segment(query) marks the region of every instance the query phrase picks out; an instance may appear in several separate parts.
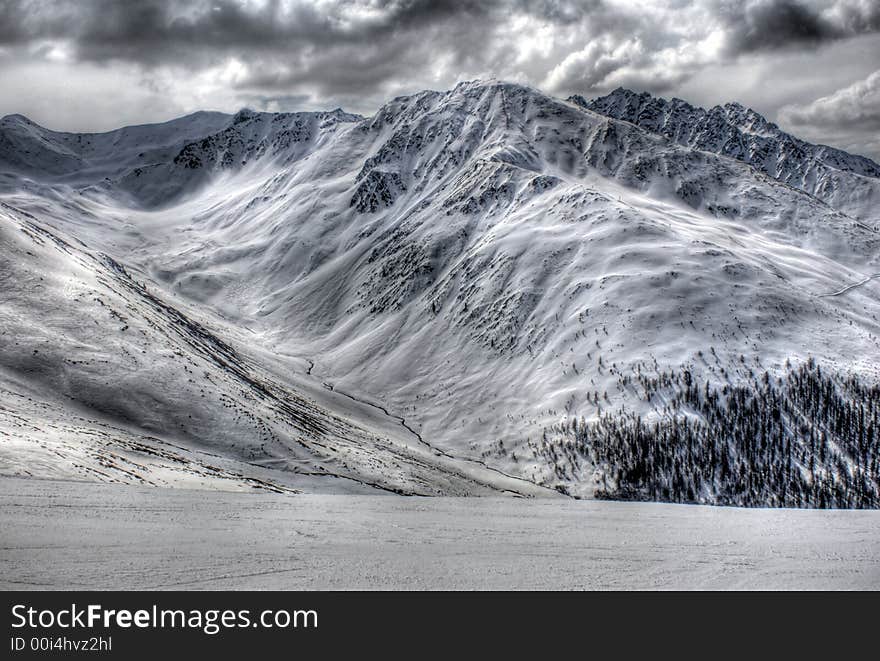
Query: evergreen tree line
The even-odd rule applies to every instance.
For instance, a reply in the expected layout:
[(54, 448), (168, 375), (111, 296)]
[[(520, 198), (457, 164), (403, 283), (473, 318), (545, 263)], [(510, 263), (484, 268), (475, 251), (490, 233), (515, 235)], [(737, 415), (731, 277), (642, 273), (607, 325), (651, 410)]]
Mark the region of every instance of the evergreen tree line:
[(646, 417), (624, 410), (601, 413), (595, 421), (573, 420), (560, 438), (535, 446), (555, 468), (559, 479), (572, 478), (586, 466), (599, 472), (598, 498), (746, 506), (829, 508), (880, 508), (880, 385), (866, 385), (854, 376), (843, 378), (824, 373), (812, 359), (795, 369), (788, 363), (785, 376), (775, 379), (766, 372), (744, 384), (719, 386), (697, 382), (688, 370), (622, 377), (620, 383), (654, 406), (656, 415)]

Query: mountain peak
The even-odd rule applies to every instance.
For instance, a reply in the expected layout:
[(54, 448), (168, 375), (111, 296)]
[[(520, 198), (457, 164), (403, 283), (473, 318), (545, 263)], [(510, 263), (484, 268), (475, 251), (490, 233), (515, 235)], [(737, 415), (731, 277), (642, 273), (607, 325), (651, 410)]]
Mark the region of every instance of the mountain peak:
[(757, 133), (770, 134), (781, 133), (780, 129), (758, 112), (735, 101), (715, 106), (708, 110), (676, 97), (668, 100), (645, 91), (639, 92), (619, 86), (608, 94), (589, 101), (580, 95), (572, 95), (568, 100), (580, 106), (603, 114), (635, 123), (656, 132), (656, 127), (652, 127), (651, 117), (656, 116), (678, 115), (687, 121), (713, 116), (719, 121), (735, 126), (739, 130), (749, 133)]
[(543, 96), (543, 93), (533, 88), (523, 84), (490, 77), (491, 78), (477, 79), (461, 82), (454, 87), (452, 93), (459, 93), (472, 91), (481, 93), (490, 90), (506, 92), (534, 94)]
[(652, 96), (648, 91), (637, 92), (631, 89), (619, 86), (610, 92), (608, 96), (615, 97), (622, 97), (627, 98), (634, 97), (649, 98)]
[(10, 114), (0, 118), (0, 125), (8, 126), (12, 125), (31, 126), (38, 126), (37, 124), (22, 114), (14, 113), (16, 114)]
[(241, 109), (235, 113), (232, 119), (232, 124), (236, 125), (252, 119), (258, 116), (260, 114), (258, 112), (250, 108), (245, 107)]
[[(880, 166), (869, 159), (826, 146), (808, 143), (786, 133), (758, 112), (737, 102), (729, 102), (707, 110), (678, 99), (671, 100), (619, 88), (607, 95), (588, 101), (577, 95), (568, 99), (589, 110), (635, 124), (646, 130), (662, 135), (681, 145), (717, 153), (746, 163), (766, 174), (823, 199), (824, 193), (816, 182), (822, 180), (825, 173), (834, 170), (880, 179)], [(813, 169), (814, 175), (807, 177), (804, 172)]]
[(586, 99), (583, 95), (577, 94), (570, 95), (566, 100), (580, 106), (587, 107), (592, 103), (601, 99), (609, 101), (625, 101), (633, 97), (646, 95), (651, 96), (647, 93), (640, 94), (630, 89), (619, 86), (606, 95), (593, 100)]

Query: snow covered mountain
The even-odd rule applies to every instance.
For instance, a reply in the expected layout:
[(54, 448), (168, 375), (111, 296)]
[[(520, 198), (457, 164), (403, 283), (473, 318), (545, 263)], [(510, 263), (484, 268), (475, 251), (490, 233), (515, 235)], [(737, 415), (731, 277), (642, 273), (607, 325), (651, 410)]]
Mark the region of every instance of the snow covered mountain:
[(746, 163), (769, 176), (806, 192), (834, 207), (876, 224), (880, 218), (880, 166), (866, 157), (854, 155), (828, 146), (810, 144), (786, 133), (755, 111), (734, 102), (706, 110), (676, 98), (668, 100), (620, 88), (608, 95), (588, 101), (579, 95), (570, 97), (570, 101), (600, 114), (630, 122), (686, 146), (727, 156)]
[(505, 492), (532, 495), (542, 490), (472, 462), (451, 460), (420, 439), (399, 420), (349, 394), (326, 391), (294, 362), (246, 351), (247, 339), (216, 321), (200, 320), (197, 312), (144, 284), (109, 255), (88, 249), (83, 243), (50, 230), (31, 215), (3, 204), (0, 211), (3, 298), (0, 390), (2, 394), (0, 464), (3, 473), (39, 477), (89, 478), (118, 482), (219, 489), (330, 490), (334, 492), (389, 491), (394, 493), (481, 495)]
[[(14, 269), (53, 276), (58, 284), (48, 305), (73, 320), (40, 341), (44, 300), (34, 287), (19, 287), (14, 301), (0, 301), (0, 326), (19, 346), (0, 355), (0, 384), (64, 399), (54, 415), (75, 415), (180, 446), (284, 474), (287, 488), (315, 489), (316, 464), (364, 483), (413, 493), (543, 493), (541, 486), (576, 495), (755, 504), (878, 505), (876, 444), (865, 430), (879, 412), (872, 389), (880, 359), (877, 306), (880, 241), (872, 209), (879, 180), (871, 161), (797, 141), (746, 111), (730, 111), (686, 135), (668, 118), (643, 126), (625, 91), (595, 102), (554, 99), (529, 88), (495, 81), (477, 81), (392, 100), (368, 119), (344, 113), (200, 113), (161, 125), (83, 136), (53, 133), (16, 116), (0, 121), (0, 189), (7, 242), (44, 231), (76, 248), (76, 278), (50, 258), (31, 265), (33, 247), (20, 245), (0, 276), (7, 282), (23, 282)], [(788, 454), (744, 448), (740, 421), (722, 438), (699, 437), (719, 448), (717, 456), (690, 451), (680, 420), (699, 430), (729, 401), (753, 401), (778, 401), (765, 418)], [(119, 329), (84, 311), (64, 281), (95, 281), (120, 295), (113, 310), (140, 309), (142, 347), (116, 343)], [(850, 446), (850, 428), (830, 425), (805, 403), (822, 400), (825, 414), (843, 405), (803, 394), (805, 378), (862, 407), (861, 445)], [(633, 473), (636, 451), (615, 455), (609, 429), (626, 449), (646, 420), (645, 443), (667, 443), (669, 466)], [(269, 374), (282, 402), (294, 397), (327, 431), (305, 430), (251, 390)], [(94, 380), (78, 356), (86, 344), (113, 368), (92, 396), (80, 384)], [(181, 324), (176, 315), (152, 318), (165, 305), (220, 342), (188, 339), (176, 331), (153, 336), (151, 329)], [(148, 391), (125, 415), (101, 409), (102, 402)], [(0, 447), (2, 466), (27, 466), (19, 445)], [(24, 400), (0, 412), (8, 420), (40, 417)], [(762, 476), (735, 493), (728, 490), (735, 470)], [(180, 367), (127, 354), (173, 356), (180, 350)], [(71, 460), (46, 456), (45, 465), (70, 471)], [(243, 377), (221, 345), (248, 363)], [(724, 448), (729, 473), (713, 473)], [(222, 374), (230, 389), (205, 385)], [(765, 477), (784, 462), (782, 478)]]
[(339, 122), (356, 121), (360, 117), (340, 111), (311, 113), (261, 113), (243, 110), (233, 116), (215, 112), (200, 112), (158, 125), (128, 127), (101, 134), (75, 134), (50, 131), (19, 115), (11, 115), (0, 119), (0, 151), (3, 155), (4, 177), (0, 182), (14, 187), (23, 175), (44, 183), (69, 184), (81, 190), (111, 190), (117, 194), (128, 193), (132, 198), (129, 203), (152, 206), (163, 206), (196, 189), (219, 171), (242, 166), (265, 155), (283, 155), (285, 163), (290, 163), (309, 150), (322, 133)]

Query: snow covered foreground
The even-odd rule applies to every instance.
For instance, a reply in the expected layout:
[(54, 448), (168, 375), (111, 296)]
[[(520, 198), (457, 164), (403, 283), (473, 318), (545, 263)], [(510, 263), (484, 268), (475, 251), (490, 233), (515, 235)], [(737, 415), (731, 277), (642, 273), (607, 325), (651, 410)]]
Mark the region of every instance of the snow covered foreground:
[[(880, 500), (877, 432), (878, 334), (880, 168), (866, 159), (795, 140), (739, 105), (706, 111), (620, 91), (595, 102), (556, 99), (519, 85), (478, 81), (392, 100), (369, 118), (343, 113), (198, 113), (163, 124), (90, 135), (56, 133), (15, 115), (0, 121), (0, 474), (233, 490), (471, 495), (623, 494), (704, 502), (863, 506)], [(779, 396), (780, 408), (753, 414), (766, 436), (756, 449), (723, 437), (696, 481), (684, 459), (709, 437), (676, 436), (665, 469), (646, 451), (647, 467), (597, 449), (603, 415), (611, 415), (614, 433), (657, 423), (706, 423), (705, 403), (675, 389), (691, 381), (721, 411), (732, 387), (743, 388), (742, 402), (777, 401), (765, 389), (812, 357), (823, 371), (819, 397)], [(849, 376), (858, 377), (859, 400), (835, 395)], [(744, 485), (736, 470), (758, 482), (729, 497), (724, 480)], [(648, 486), (623, 482), (648, 470), (661, 471)]]
[(880, 512), (709, 508), (681, 505), (555, 500), (372, 497), (328, 495), (239, 494), (0, 478), (0, 513), (4, 550), (0, 557), (0, 589), (705, 589), (880, 589)]

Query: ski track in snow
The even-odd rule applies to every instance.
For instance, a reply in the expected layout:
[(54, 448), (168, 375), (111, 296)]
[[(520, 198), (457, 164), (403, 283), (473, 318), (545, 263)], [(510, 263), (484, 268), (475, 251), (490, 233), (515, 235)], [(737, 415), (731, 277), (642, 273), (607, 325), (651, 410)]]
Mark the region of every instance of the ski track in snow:
[(821, 297), (834, 297), (842, 295), (851, 290), (866, 284), (876, 278), (880, 277), (880, 272), (866, 277), (862, 280), (853, 284), (846, 286), (838, 291), (819, 295)]
[[(383, 406), (355, 396), (331, 386), (331, 390), (362, 404), (368, 405), (381, 411), (387, 416), (399, 421), (401, 426), (417, 439), (419, 443), (425, 446), (438, 456), (442, 456), (457, 461), (475, 464), (510, 479), (521, 481), (540, 488), (545, 488), (544, 486), (519, 476), (512, 475), (491, 466), (485, 462), (480, 460), (466, 457), (460, 457), (436, 447), (424, 440), (420, 434), (410, 426), (409, 426), (404, 418), (390, 412)], [(509, 490), (508, 493), (519, 495), (516, 491)]]

